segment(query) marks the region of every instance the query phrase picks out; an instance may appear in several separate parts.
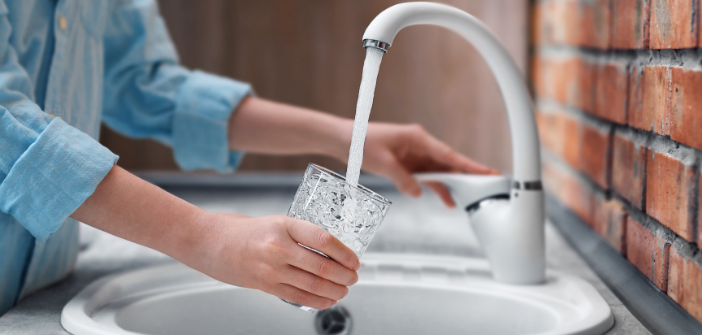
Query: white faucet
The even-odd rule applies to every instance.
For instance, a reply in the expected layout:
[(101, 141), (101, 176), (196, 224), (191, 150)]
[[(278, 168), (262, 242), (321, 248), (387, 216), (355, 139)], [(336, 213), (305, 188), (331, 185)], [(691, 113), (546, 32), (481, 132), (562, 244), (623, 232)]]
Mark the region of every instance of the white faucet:
[(539, 284), (545, 281), (544, 202), (541, 182), (540, 149), (538, 135), (532, 103), (522, 76), (509, 54), (484, 24), (469, 14), (451, 6), (427, 2), (410, 2), (392, 6), (381, 13), (370, 23), (363, 36), (364, 48), (372, 47), (387, 52), (398, 32), (408, 26), (426, 24), (440, 26), (456, 32), (474, 46), (486, 61), (494, 74), (501, 91), (508, 115), (512, 141), (513, 163), (513, 175), (511, 179), (505, 176), (488, 176), (449, 174), (416, 174), (419, 181), (436, 181), (444, 183), (450, 189), (457, 204), (464, 207), (468, 212), (471, 224), (491, 265), (493, 276), (498, 281), (514, 284)]

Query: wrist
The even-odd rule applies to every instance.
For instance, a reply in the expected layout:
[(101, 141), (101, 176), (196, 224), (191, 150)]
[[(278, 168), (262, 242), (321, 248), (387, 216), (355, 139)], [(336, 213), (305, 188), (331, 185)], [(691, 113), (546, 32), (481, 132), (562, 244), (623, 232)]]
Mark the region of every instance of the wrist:
[(173, 243), (166, 243), (164, 253), (186, 264), (205, 256), (201, 254), (204, 250), (201, 245), (212, 239), (212, 231), (216, 228), (218, 218), (217, 214), (203, 210), (196, 206), (192, 206), (186, 215), (182, 216), (180, 224), (174, 225)]
[(325, 142), (325, 152), (322, 153), (345, 163), (347, 162), (350, 148), (353, 128), (353, 120), (341, 118), (334, 118), (336, 119), (333, 125), (328, 128), (329, 132), (329, 136), (327, 136), (330, 140)]

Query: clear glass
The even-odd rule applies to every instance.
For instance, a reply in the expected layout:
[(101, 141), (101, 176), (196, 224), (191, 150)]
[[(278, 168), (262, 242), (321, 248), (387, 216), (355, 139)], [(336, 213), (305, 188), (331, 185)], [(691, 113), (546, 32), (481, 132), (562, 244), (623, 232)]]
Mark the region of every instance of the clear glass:
[[(389, 209), (392, 203), (380, 195), (361, 185), (353, 186), (347, 184), (344, 177), (330, 170), (314, 164), (309, 164), (288, 212), (289, 217), (308, 221), (322, 228), (338, 239), (356, 253), (359, 258), (362, 256)], [(315, 312), (316, 309), (298, 304), (285, 301), (306, 311)], [(326, 257), (323, 253), (308, 247), (302, 246)]]

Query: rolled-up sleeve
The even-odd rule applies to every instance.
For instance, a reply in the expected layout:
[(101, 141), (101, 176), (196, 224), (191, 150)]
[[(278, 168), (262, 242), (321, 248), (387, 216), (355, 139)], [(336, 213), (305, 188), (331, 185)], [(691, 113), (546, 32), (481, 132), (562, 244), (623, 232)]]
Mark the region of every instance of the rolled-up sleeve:
[(179, 65), (177, 54), (155, 1), (149, 0), (123, 0), (114, 2), (106, 28), (104, 42), (106, 59), (105, 66), (105, 83), (103, 119), (107, 126), (125, 135), (136, 138), (153, 138), (173, 148), (176, 161), (183, 170), (213, 169), (223, 172), (234, 170), (244, 154), (228, 150), (228, 121), (232, 113), (246, 96), (251, 95), (251, 88), (249, 84), (199, 71), (191, 71)]
[(11, 215), (39, 241), (44, 241), (61, 226), (64, 220), (80, 206), (92, 193), (116, 162), (117, 157), (88, 135), (42, 111), (33, 101), (31, 82), (26, 72), (18, 62), (16, 53), (9, 42), (11, 26), (7, 18), (7, 9), (4, 2), (0, 0), (0, 211)]

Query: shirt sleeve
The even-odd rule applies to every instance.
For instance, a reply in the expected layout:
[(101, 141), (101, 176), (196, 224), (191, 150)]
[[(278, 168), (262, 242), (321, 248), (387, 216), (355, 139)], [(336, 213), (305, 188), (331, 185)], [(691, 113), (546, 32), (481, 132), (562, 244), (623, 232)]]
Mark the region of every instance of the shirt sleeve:
[(229, 151), (227, 138), (228, 121), (232, 113), (246, 96), (252, 93), (248, 84), (198, 71), (191, 71), (179, 65), (177, 53), (169, 36), (163, 19), (159, 14), (156, 0), (122, 0), (113, 2), (105, 33), (104, 42), (106, 59), (105, 68), (105, 87), (103, 113), (103, 120), (107, 126), (125, 135), (136, 138), (152, 138), (173, 147), (176, 162), (183, 170), (204, 169), (215, 169), (222, 172), (233, 170), (239, 163), (243, 153)]
[(116, 162), (117, 156), (86, 134), (41, 110), (34, 102), (31, 80), (18, 61), (16, 52), (9, 42), (11, 27), (7, 16), (8, 11), (4, 1), (0, 0), (0, 211), (11, 215), (39, 241), (43, 242), (60, 227), (64, 220), (80, 206), (92, 193)]

